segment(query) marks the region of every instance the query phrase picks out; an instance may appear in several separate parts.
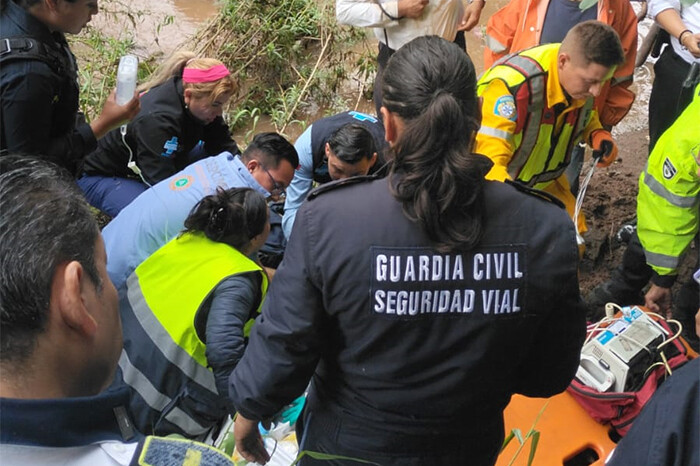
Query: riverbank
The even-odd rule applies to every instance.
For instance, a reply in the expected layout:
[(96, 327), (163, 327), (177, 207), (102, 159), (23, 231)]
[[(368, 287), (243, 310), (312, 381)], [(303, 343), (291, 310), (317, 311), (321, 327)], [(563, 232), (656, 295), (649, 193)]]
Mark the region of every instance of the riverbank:
[(133, 52), (142, 59), (154, 56), (167, 56), (181, 46), (183, 42), (196, 33), (197, 29), (217, 14), (218, 8), (215, 0), (162, 0), (158, 1), (138, 0), (101, 0), (100, 5), (100, 14), (94, 17), (89, 26), (98, 30), (107, 36), (119, 40), (132, 40), (134, 44)]
[[(637, 180), (647, 158), (648, 102), (653, 75), (650, 62), (635, 71), (635, 82), (632, 89), (638, 96), (628, 116), (613, 131), (620, 151), (619, 160), (610, 167), (597, 170), (591, 182), (583, 208), (588, 220), (589, 231), (586, 235), (587, 248), (581, 264), (581, 287), (583, 295), (608, 277), (610, 272), (620, 261), (624, 248), (613, 239), (620, 226), (635, 217)], [(102, 11), (90, 26), (110, 36), (134, 41), (133, 51), (142, 58), (166, 56), (196, 34), (219, 11), (214, 0), (191, 0), (151, 2), (144, 0), (102, 0), (101, 5)], [(367, 38), (353, 45), (342, 71), (347, 77), (338, 93), (338, 100), (332, 104), (318, 104), (313, 97), (314, 91), (325, 84), (310, 80), (305, 93), (298, 94), (304, 82), (297, 86), (280, 85), (270, 90), (271, 94), (278, 93), (287, 110), (295, 104), (299, 110), (288, 118), (299, 122), (280, 126), (274, 116), (258, 112), (240, 112), (240, 98), (230, 109), (229, 118), (243, 118), (248, 120), (234, 132), (236, 139), (243, 144), (257, 132), (281, 130), (292, 140), (309, 124), (328, 113), (350, 108), (372, 112), (374, 107), (367, 97), (368, 84), (358, 78), (358, 56), (368, 57), (372, 67), (376, 42), (372, 34), (367, 34)], [(466, 35), (468, 51), (479, 73), (483, 72), (483, 29), (489, 16), (508, 1), (495, 0), (486, 4), (479, 27)], [(291, 61), (285, 65), (291, 73), (308, 73), (316, 58), (322, 63), (323, 38), (307, 38), (293, 47), (308, 49), (311, 63), (304, 69), (297, 69)], [(252, 64), (235, 71), (245, 77), (241, 87), (249, 89), (260, 83), (246, 76)], [(639, 26), (640, 43), (652, 21), (645, 19)], [(252, 57), (269, 44), (260, 44), (243, 51)], [(319, 4), (331, 4), (333, 0), (319, 0)], [(212, 48), (213, 54), (225, 48)], [(241, 45), (233, 43), (230, 47)]]

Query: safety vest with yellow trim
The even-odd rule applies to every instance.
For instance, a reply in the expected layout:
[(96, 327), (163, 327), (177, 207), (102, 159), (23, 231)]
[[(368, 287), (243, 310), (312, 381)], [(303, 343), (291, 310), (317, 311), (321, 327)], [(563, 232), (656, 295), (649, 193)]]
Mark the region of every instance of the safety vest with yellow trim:
[[(124, 349), (119, 362), (125, 382), (132, 388), (130, 406), (137, 428), (143, 432), (164, 435), (176, 433), (192, 438), (203, 436), (227, 415), (225, 395), (220, 396), (216, 387), (214, 374), (208, 366), (205, 353), (206, 344), (196, 330), (195, 323), (202, 306), (218, 284), (226, 278), (245, 273), (260, 272), (262, 278), (261, 289), (263, 297), (267, 289), (267, 279), (260, 266), (235, 249), (225, 244), (211, 241), (200, 233), (186, 233), (167, 243), (137, 267), (127, 281), (126, 295), (120, 297), (120, 308), (124, 332)], [(252, 319), (245, 325), (245, 336), (249, 331)]]
[[(615, 68), (612, 78), (602, 86), (594, 104), (602, 124), (612, 126), (618, 124), (630, 109), (636, 96), (629, 88), (632, 83), (637, 53), (637, 15), (628, 0), (597, 0), (597, 20), (610, 26), (618, 33), (625, 55), (624, 63)], [(499, 59), (507, 54), (528, 48), (541, 43), (541, 37), (549, 5), (554, 0), (512, 0), (488, 18), (484, 39), (486, 44), (484, 51), (484, 67), (489, 68)]]
[(700, 155), (700, 84), (695, 90), (694, 99), (668, 130), (664, 132), (651, 153), (645, 169), (640, 175), (637, 201), (638, 235), (644, 250), (647, 263), (660, 275), (676, 275), (681, 256), (687, 250), (698, 233), (700, 221), (700, 179), (698, 175), (698, 162)]
[[(479, 79), (477, 93), (484, 98), (481, 127), (477, 135), (475, 151), (493, 159), (496, 164), (503, 163), (502, 158), (507, 157), (507, 174), (509, 178), (542, 190), (553, 180), (562, 175), (569, 163), (572, 148), (589, 135), (592, 129), (601, 127), (593, 107), (593, 99), (567, 101), (558, 80), (557, 59), (560, 44), (546, 44), (506, 56), (492, 67)], [(502, 96), (486, 96), (485, 93), (494, 92), (489, 86), (495, 81), (503, 82), (503, 86), (493, 86), (493, 89), (503, 89), (513, 97), (514, 112), (512, 118), (499, 114), (498, 99), (494, 105), (491, 101)], [(493, 169), (487, 178), (504, 180)]]

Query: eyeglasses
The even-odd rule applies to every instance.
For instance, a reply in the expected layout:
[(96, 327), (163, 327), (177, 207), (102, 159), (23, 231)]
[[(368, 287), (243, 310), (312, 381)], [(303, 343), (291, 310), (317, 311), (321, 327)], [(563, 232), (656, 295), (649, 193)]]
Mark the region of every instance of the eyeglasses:
[(273, 187), (270, 191), (270, 193), (273, 197), (282, 198), (286, 197), (286, 192), (285, 188), (281, 185), (273, 178), (268, 169), (261, 165), (260, 165), (264, 171), (265, 171), (273, 185)]

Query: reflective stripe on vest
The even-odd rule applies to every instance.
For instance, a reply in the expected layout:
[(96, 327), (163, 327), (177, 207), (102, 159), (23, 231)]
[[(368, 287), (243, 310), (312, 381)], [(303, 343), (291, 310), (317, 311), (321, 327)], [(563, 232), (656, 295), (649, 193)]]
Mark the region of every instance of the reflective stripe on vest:
[[(172, 399), (158, 390), (141, 371), (132, 364), (125, 350), (123, 351), (119, 360), (119, 366), (123, 373), (123, 378), (124, 382), (138, 392), (142, 399), (154, 410), (161, 412), (172, 402)], [(196, 437), (207, 432), (209, 428), (201, 425), (186, 413), (176, 406), (164, 415), (168, 421), (177, 426), (184, 432), (193, 437)]]
[[(182, 348), (196, 361), (202, 366), (207, 367), (205, 352), (206, 345), (202, 342), (194, 328), (194, 320), (198, 309), (211, 292), (224, 278), (243, 273), (254, 272), (261, 272), (261, 267), (235, 249), (223, 243), (210, 241), (202, 234), (185, 234), (166, 244), (134, 270), (149, 309), (168, 332), (176, 344)], [(263, 293), (267, 287), (265, 279), (263, 285)], [(178, 313), (171, 312), (178, 308)]]
[[(177, 367), (191, 379), (195, 381), (213, 393), (217, 393), (213, 374), (206, 366), (199, 363), (183, 348), (174, 341), (166, 328), (158, 319), (145, 300), (137, 275), (133, 273), (127, 281), (128, 298), (132, 309), (139, 323), (151, 339), (155, 347), (159, 349), (171, 364)], [(183, 315), (183, 319), (192, 317)]]
[(662, 184), (657, 181), (653, 176), (648, 173), (647, 169), (644, 170), (643, 175), (644, 184), (654, 193), (676, 207), (685, 208), (690, 208), (696, 205), (699, 199), (697, 195), (689, 196), (683, 196), (672, 193)]
[(513, 156), (508, 166), (508, 173), (511, 178), (515, 180), (526, 163), (529, 157), (536, 145), (539, 137), (540, 125), (544, 105), (546, 76), (541, 65), (531, 58), (518, 55), (513, 55), (502, 64), (508, 66), (514, 69), (523, 75), (526, 79), (521, 85), (528, 85), (530, 100), (528, 107), (528, 111), (527, 122), (525, 126), (520, 144)]

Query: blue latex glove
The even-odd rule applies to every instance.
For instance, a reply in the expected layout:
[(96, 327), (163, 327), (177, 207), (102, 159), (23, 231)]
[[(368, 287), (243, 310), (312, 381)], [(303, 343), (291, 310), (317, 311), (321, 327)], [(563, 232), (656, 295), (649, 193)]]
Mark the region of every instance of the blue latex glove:
[(291, 426), (296, 422), (304, 406), (306, 398), (304, 394), (296, 399), (290, 404), (281, 411), (277, 417), (279, 420), (279, 422), (288, 422)]

